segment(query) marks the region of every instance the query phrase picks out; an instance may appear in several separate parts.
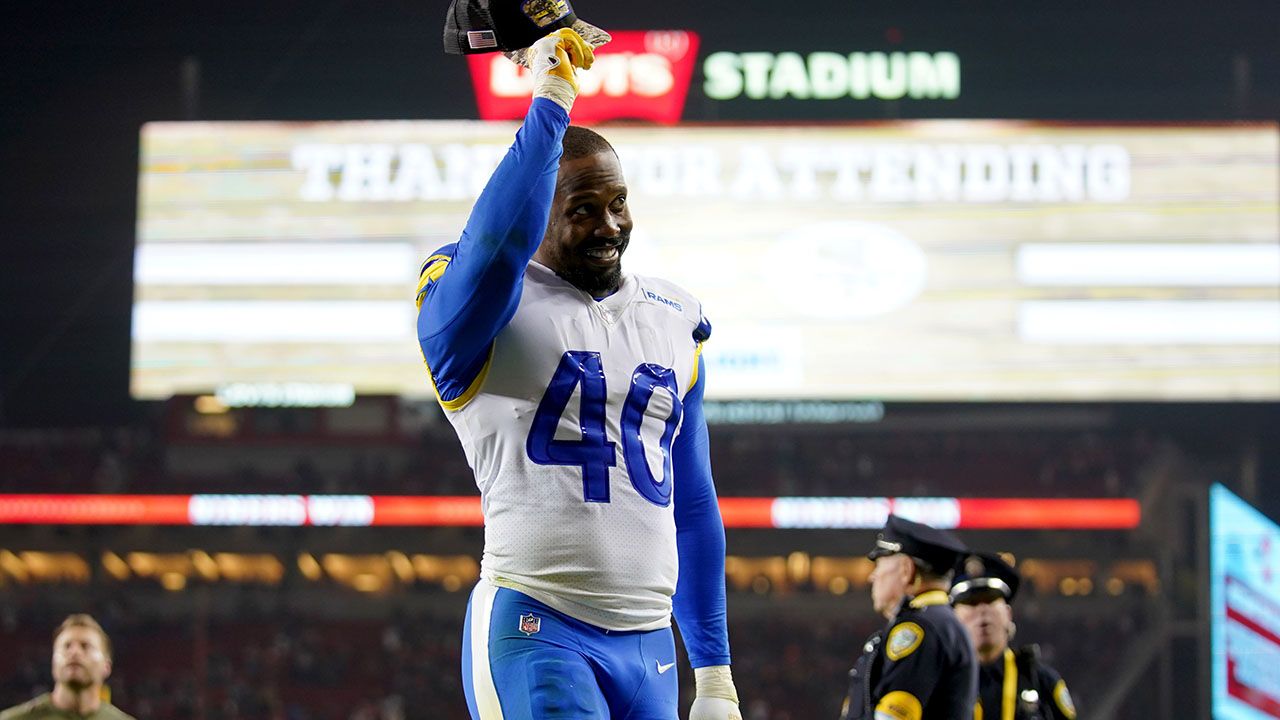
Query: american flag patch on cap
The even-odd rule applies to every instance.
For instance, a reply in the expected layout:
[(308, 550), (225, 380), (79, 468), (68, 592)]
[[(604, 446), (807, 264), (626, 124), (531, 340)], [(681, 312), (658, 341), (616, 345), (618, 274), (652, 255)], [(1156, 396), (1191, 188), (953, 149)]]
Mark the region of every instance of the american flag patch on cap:
[(476, 49), (497, 48), (497, 42), (495, 33), (491, 30), (483, 30), (479, 31), (467, 31), (468, 46), (472, 49)]

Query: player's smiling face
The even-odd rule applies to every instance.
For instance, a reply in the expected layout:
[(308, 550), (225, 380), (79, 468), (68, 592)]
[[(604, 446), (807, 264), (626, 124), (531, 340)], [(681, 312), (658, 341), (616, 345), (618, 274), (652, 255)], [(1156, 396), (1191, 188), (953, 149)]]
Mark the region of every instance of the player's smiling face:
[(546, 234), (534, 258), (580, 289), (599, 298), (616, 291), (621, 283), (621, 258), (629, 243), (632, 223), (627, 202), (627, 189), (618, 157), (611, 150), (560, 162), (556, 189)]

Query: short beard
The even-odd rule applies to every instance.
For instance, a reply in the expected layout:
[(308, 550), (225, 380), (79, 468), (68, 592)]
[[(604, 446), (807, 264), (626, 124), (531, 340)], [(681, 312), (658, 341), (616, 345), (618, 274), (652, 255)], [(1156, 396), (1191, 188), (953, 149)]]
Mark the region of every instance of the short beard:
[(630, 244), (630, 232), (623, 232), (613, 244), (618, 248), (619, 260), (612, 268), (604, 271), (597, 271), (575, 259), (560, 264), (569, 266), (557, 271), (560, 277), (577, 288), (597, 298), (602, 298), (616, 291), (621, 286), (622, 266), (621, 260)]
[(594, 297), (602, 297), (616, 290), (621, 282), (621, 263), (619, 262), (616, 266), (602, 273), (592, 272), (582, 267), (576, 267), (561, 274), (562, 279)]

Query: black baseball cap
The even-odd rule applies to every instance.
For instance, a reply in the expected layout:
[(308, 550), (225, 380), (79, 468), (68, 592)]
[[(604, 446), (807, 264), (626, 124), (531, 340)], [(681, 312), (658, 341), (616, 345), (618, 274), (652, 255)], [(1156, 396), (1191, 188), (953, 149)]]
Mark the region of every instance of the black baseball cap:
[(884, 527), (878, 532), (875, 546), (866, 556), (872, 560), (885, 556), (899, 553), (907, 555), (921, 562), (935, 572), (943, 573), (954, 567), (961, 556), (969, 550), (953, 533), (891, 514)]
[(503, 51), (512, 52), (527, 48), (543, 37), (559, 28), (572, 28), (590, 45), (596, 47), (610, 40), (608, 34), (578, 18), (568, 0), (451, 0), (446, 18), (443, 41), (446, 54), (462, 55)]
[(989, 602), (1001, 598), (1010, 603), (1017, 593), (1021, 580), (1020, 576), (1016, 569), (997, 554), (991, 553), (978, 553), (967, 556), (959, 565), (950, 593), (952, 603), (976, 604)]

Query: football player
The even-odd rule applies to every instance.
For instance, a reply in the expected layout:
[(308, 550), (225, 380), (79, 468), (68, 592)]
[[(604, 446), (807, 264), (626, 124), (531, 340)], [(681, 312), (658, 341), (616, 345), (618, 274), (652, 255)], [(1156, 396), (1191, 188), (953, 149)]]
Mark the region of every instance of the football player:
[(535, 81), (534, 97), (514, 143), (477, 201), (459, 240), (434, 252), (422, 266), (417, 296), (420, 347), (440, 403), (460, 438), (481, 493), (486, 527), (481, 579), (471, 595), (464, 632), (463, 669), (467, 703), (473, 718), (615, 718), (675, 720), (678, 690), (671, 617), (674, 612), (694, 670), (697, 689), (692, 720), (740, 719), (731, 673), (725, 614), (724, 533), (711, 474), (703, 400), (706, 372), (700, 352), (711, 331), (694, 296), (667, 281), (622, 272), (633, 223), (619, 157), (603, 136), (568, 123), (578, 88), (574, 69), (591, 67), (594, 50), (572, 29), (562, 28), (536, 42), (527, 54)]

